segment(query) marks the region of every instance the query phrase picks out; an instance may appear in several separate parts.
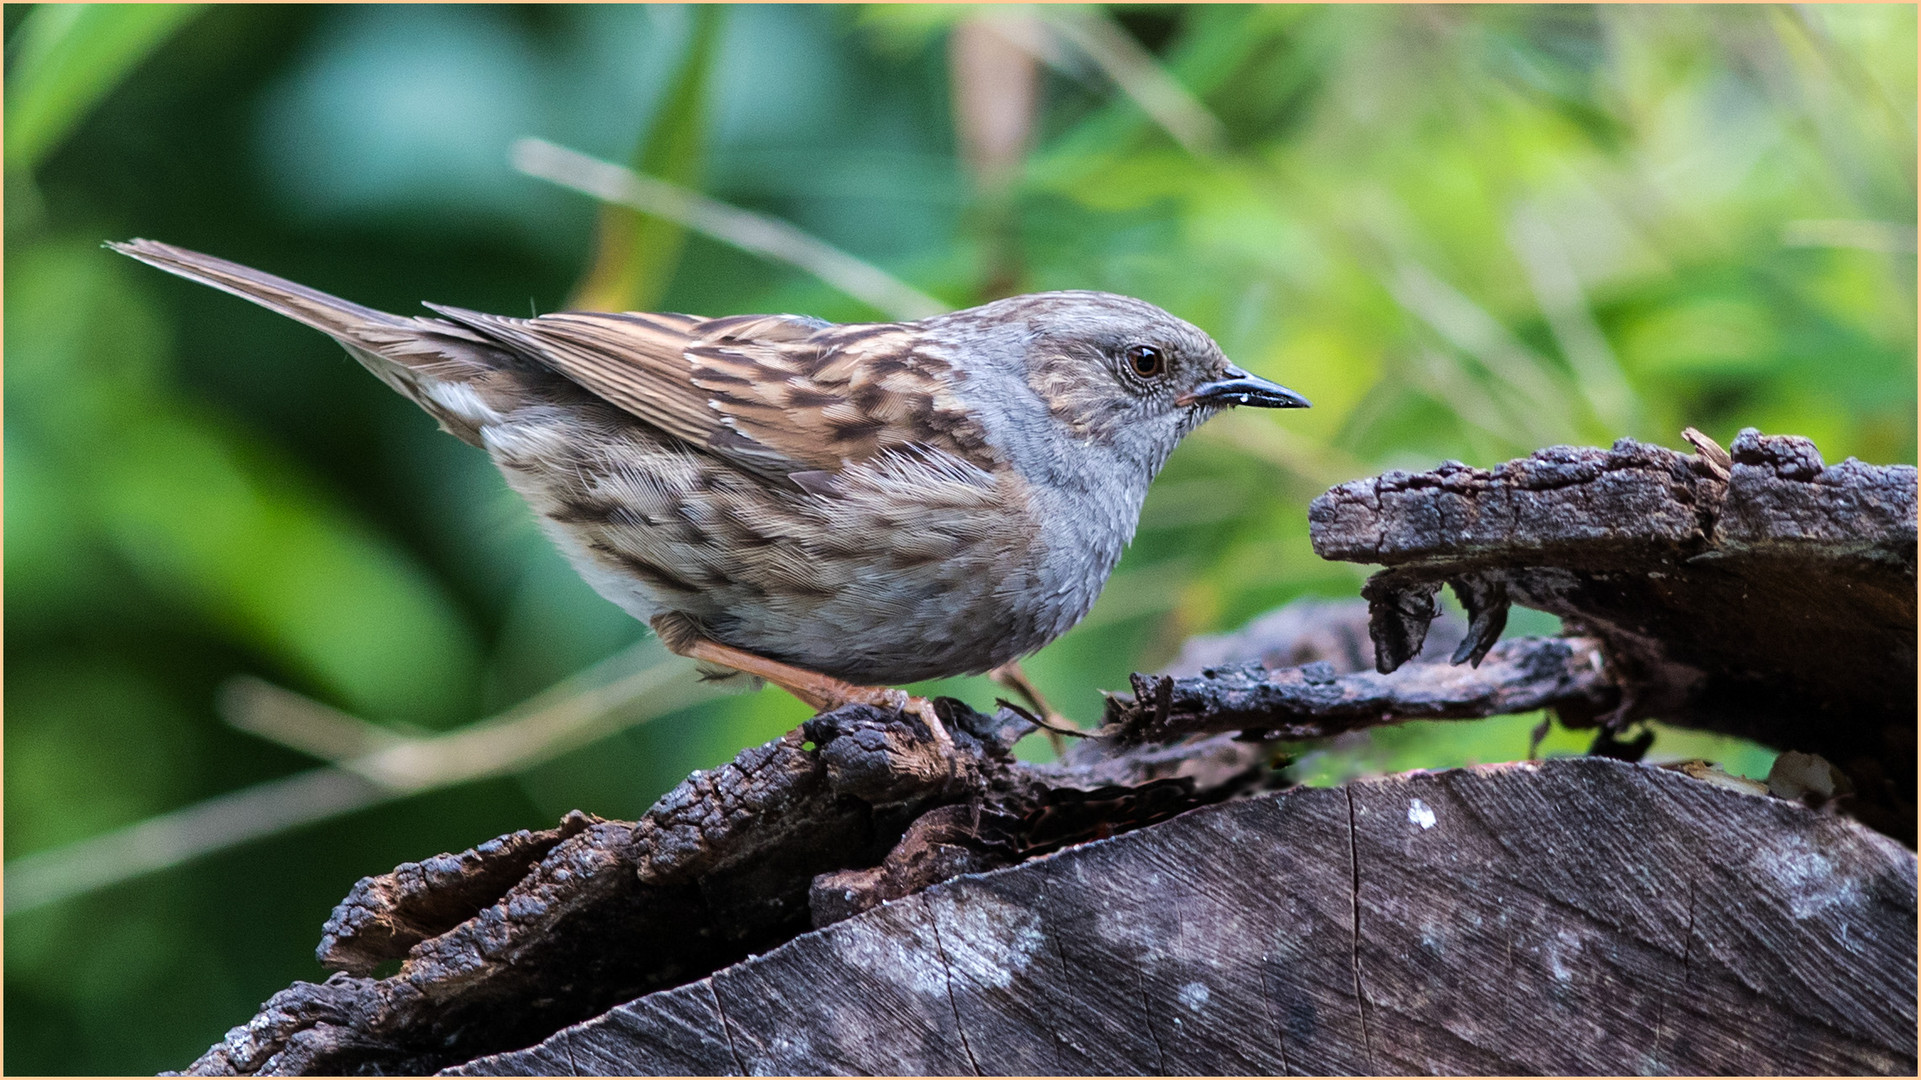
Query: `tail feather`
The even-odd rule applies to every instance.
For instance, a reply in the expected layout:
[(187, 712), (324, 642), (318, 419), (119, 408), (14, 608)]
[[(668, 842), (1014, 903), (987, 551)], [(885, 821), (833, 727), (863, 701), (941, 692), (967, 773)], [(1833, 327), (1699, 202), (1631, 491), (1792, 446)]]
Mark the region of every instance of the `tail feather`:
[[(108, 242), (108, 247), (165, 271), (246, 299), (333, 337), (377, 377), (436, 417), (444, 429), (466, 441), (480, 446), (479, 426), (497, 416), (516, 382), (506, 370), (520, 365), (498, 347), (466, 328), (441, 319), (409, 318), (369, 308), (240, 264), (152, 240), (136, 239), (125, 242)], [(448, 392), (452, 386), (466, 387), (483, 393)]]
[(416, 320), (378, 311), (240, 264), (152, 240), (136, 239), (125, 242), (107, 242), (110, 248), (170, 273), (210, 286), (251, 301), (335, 337), (358, 341), (369, 330), (386, 330), (380, 337), (390, 337), (393, 331), (420, 330)]

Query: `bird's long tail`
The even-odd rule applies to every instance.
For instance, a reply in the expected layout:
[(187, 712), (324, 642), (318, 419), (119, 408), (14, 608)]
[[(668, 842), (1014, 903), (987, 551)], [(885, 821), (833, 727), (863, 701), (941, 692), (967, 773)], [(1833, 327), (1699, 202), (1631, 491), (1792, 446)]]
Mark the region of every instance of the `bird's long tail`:
[(493, 397), (510, 390), (512, 358), (470, 330), (441, 319), (411, 318), (378, 311), (240, 264), (152, 240), (138, 239), (107, 243), (112, 249), (171, 273), (239, 296), (332, 336), (376, 376), (435, 416), (450, 433), (479, 446), (479, 427), (497, 412), (471, 390), (494, 390)]
[[(174, 274), (236, 295), (338, 338), (359, 341), (371, 328), (377, 337), (412, 328), (416, 320), (381, 312), (240, 264), (152, 240), (136, 239), (124, 242), (108, 242), (107, 247)], [(370, 340), (364, 343), (372, 347), (379, 342)]]

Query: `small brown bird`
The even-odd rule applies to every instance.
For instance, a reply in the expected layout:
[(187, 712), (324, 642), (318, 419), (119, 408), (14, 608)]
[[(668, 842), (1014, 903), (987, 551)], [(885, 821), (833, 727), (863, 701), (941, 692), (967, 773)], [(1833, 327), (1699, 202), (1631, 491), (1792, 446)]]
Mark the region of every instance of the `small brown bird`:
[(169, 272), (233, 293), (329, 334), (375, 375), (433, 415), (447, 432), (486, 450), (562, 552), (597, 592), (651, 626), (674, 653), (770, 680), (818, 710), (858, 702), (914, 711), (944, 746), (949, 738), (929, 704), (888, 685), (995, 669), (1024, 684), (1012, 664), (1065, 632), (1088, 612), (1134, 533), (1148, 485), (1185, 434), (1224, 406), (1308, 407), (1304, 397), (1231, 365), (1209, 335), (1147, 302), (1088, 290), (1023, 295), (918, 322), (838, 325), (790, 314), (701, 318), (679, 314), (563, 312), (523, 320), (428, 304), (439, 319), (387, 315), (228, 261), (143, 239), (109, 246)]

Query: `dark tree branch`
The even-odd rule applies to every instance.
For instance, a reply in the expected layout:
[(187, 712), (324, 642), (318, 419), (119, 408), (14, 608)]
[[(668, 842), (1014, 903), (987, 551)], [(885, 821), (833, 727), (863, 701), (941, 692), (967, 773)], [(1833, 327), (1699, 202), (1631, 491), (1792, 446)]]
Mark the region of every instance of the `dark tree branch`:
[(1148, 679), (1137, 675), (1133, 696), (1116, 695), (1109, 698), (1108, 730), (1125, 741), (1165, 741), (1197, 733), (1244, 732), (1253, 737), (1294, 740), (1323, 737), (1404, 720), (1477, 718), (1552, 707), (1591, 715), (1611, 709), (1619, 697), (1605, 666), (1598, 642), (1591, 639), (1526, 638), (1496, 644), (1478, 667), (1428, 662), (1409, 664), (1388, 675), (1366, 672), (1341, 675), (1326, 661), (1270, 672), (1257, 663), (1234, 668), (1203, 670), (1199, 677)]

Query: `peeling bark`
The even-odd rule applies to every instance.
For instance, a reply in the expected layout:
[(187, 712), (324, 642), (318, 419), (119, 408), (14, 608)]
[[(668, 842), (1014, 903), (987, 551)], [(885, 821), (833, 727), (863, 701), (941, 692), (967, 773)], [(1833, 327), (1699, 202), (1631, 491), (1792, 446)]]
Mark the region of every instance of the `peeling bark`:
[(1579, 638), (1528, 639), (1501, 642), (1478, 668), (1433, 662), (1411, 664), (1390, 675), (1367, 672), (1340, 675), (1331, 663), (1321, 662), (1270, 672), (1258, 663), (1229, 668), (1207, 668), (1193, 678), (1138, 679), (1134, 695), (1111, 697), (1107, 716), (1112, 734), (1126, 740), (1157, 741), (1198, 733), (1233, 731), (1256, 737), (1295, 740), (1318, 738), (1403, 720), (1476, 718), (1552, 707), (1589, 716), (1614, 708), (1620, 697), (1596, 640)]
[[(958, 747), (953, 769), (942, 766), (916, 718), (857, 705), (826, 715), (711, 772), (693, 774), (636, 823), (603, 821), (575, 811), (555, 830), (515, 833), (457, 855), (445, 855), (361, 881), (328, 921), (318, 955), (340, 971), (323, 984), (296, 983), (189, 1067), (197, 1075), (428, 1072), (498, 1050), (528, 1045), (623, 1001), (686, 983), (806, 932), (958, 875), (1003, 866), (1243, 793), (1266, 777), (1268, 755), (1258, 747), (1197, 745), (1178, 760), (1105, 748), (1082, 754), (1083, 768), (1033, 769), (1014, 762), (1008, 749), (1033, 726), (1011, 710), (989, 717), (943, 700), (944, 717)], [(403, 960), (391, 978), (369, 977), (380, 963)], [(673, 997), (668, 1015), (683, 1018), (694, 1003)], [(711, 1053), (695, 1061), (724, 1072)]]

